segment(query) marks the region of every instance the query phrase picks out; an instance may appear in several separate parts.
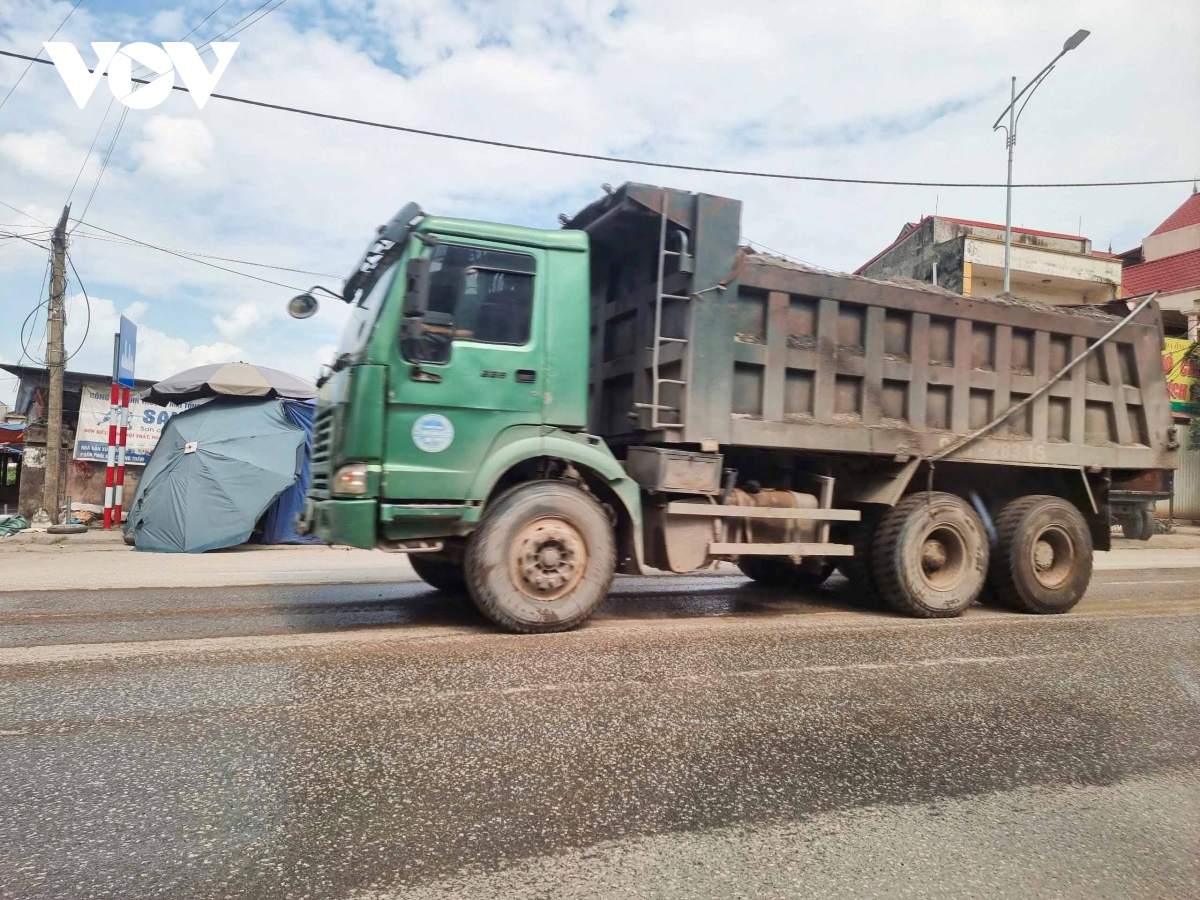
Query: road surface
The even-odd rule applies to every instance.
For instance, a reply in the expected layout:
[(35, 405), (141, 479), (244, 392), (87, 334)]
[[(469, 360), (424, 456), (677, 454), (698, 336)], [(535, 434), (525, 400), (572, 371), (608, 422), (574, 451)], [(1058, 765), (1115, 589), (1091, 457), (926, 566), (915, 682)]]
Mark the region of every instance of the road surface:
[(1200, 897), (1200, 568), (1100, 571), (1085, 602), (1068, 616), (1032, 617), (977, 607), (961, 620), (924, 622), (858, 609), (842, 584), (800, 599), (755, 588), (736, 576), (622, 579), (601, 615), (580, 632), (540, 637), (500, 635), (484, 626), (467, 605), (415, 585), (0, 592), (0, 897), (360, 898), (563, 897)]

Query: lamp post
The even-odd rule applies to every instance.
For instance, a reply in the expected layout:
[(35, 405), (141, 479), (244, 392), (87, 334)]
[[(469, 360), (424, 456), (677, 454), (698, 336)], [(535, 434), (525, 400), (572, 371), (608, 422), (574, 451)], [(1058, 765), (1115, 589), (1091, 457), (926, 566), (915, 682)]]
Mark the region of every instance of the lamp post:
[[(1040, 84), (1051, 72), (1059, 60), (1068, 52), (1079, 46), (1091, 34), (1088, 30), (1080, 29), (1064, 42), (1062, 51), (1018, 93), (1015, 86), (1017, 80), (1014, 75), (1011, 80), (1011, 103), (1000, 115), (993, 126), (993, 131), (1003, 128), (1006, 132), (1006, 143), (1008, 156), (1006, 190), (1006, 212), (1004, 266), (1004, 294), (1010, 294), (1011, 223), (1013, 152), (1016, 140), (1016, 123), (1033, 93)], [(1016, 108), (1017, 101), (1024, 96), (1025, 100), (1021, 105), (1020, 110)], [(1002, 123), (1005, 115), (1009, 116), (1007, 126)]]

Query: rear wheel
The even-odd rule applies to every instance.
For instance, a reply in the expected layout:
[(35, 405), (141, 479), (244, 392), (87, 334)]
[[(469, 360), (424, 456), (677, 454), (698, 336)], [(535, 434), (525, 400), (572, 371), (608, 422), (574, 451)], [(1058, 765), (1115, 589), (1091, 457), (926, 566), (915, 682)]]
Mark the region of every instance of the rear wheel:
[(483, 614), (498, 625), (516, 632), (537, 633), (569, 630), (586, 620), (605, 598), (615, 572), (616, 551), (614, 531), (599, 503), (582, 490), (557, 481), (527, 483), (511, 489), (487, 506), (480, 525), (467, 543), (464, 571), (470, 596)]
[(879, 515), (874, 509), (863, 511), (861, 521), (854, 526), (849, 538), (854, 550), (854, 555), (840, 560), (837, 566), (848, 580), (853, 601), (860, 606), (875, 608), (881, 605), (881, 600), (874, 576), (873, 557), (874, 536), (879, 522)]
[(1031, 613), (1063, 613), (1074, 607), (1082, 597), (1090, 581), (1093, 547), (1091, 533), (1082, 515), (1072, 503), (1054, 496), (1032, 495), (1012, 501), (1005, 506), (996, 520), (998, 550), (988, 577), (999, 600), (1018, 610)]
[(416, 574), (429, 585), (444, 593), (460, 595), (467, 591), (462, 562), (453, 560), (436, 553), (411, 553), (408, 558)]
[(1150, 540), (1155, 534), (1157, 530), (1156, 518), (1153, 509), (1142, 509), (1140, 516), (1140, 531), (1139, 538), (1144, 541)]
[(1126, 539), (1136, 540), (1140, 540), (1143, 529), (1143, 525), (1140, 513), (1131, 512), (1121, 518), (1120, 522), (1122, 534)]
[(920, 492), (908, 496), (884, 515), (874, 536), (873, 558), (875, 581), (882, 596), (895, 611), (926, 618), (959, 616), (980, 595), (986, 578), (989, 554), (988, 537), (976, 512), (963, 500), (955, 495), (941, 492)]

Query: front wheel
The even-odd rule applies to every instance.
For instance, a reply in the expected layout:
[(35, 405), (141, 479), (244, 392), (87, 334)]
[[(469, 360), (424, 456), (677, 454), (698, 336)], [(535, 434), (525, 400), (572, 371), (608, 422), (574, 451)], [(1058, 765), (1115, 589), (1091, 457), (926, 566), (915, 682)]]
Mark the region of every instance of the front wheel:
[(600, 505), (583, 490), (555, 481), (526, 483), (511, 489), (487, 506), (480, 525), (468, 541), (464, 569), (468, 591), (480, 611), (493, 622), (513, 632), (534, 633), (563, 631), (578, 626), (592, 614), (606, 596), (617, 566), (614, 530)]
[(1074, 504), (1057, 497), (1045, 495), (1030, 495), (1007, 503), (996, 520), (998, 550), (988, 578), (999, 600), (1018, 610), (1031, 613), (1064, 613), (1077, 604), (1088, 587), (1092, 570), (1093, 541), (1087, 523)]
[(436, 553), (409, 553), (409, 561), (417, 575), (430, 586), (447, 594), (460, 595), (466, 592), (466, 587), (462, 562), (453, 560)]

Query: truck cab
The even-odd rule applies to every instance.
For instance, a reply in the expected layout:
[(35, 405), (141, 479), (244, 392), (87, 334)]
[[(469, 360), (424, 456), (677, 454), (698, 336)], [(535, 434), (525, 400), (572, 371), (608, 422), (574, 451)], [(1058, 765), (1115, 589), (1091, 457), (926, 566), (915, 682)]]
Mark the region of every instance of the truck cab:
[(332, 365), (320, 380), (312, 453), (312, 483), (301, 526), (327, 542), (411, 552), (415, 567), (444, 570), (452, 582), (460, 580), (464, 537), (476, 527), (489, 498), (547, 466), (564, 469), (611, 519), (625, 524), (623, 546), (628, 566), (636, 555), (633, 522), (640, 515), (637, 490), (603, 441), (587, 434), (589, 245), (587, 233), (573, 230), (552, 231), (423, 215), (412, 203), (383, 228), (346, 285), (343, 297), (352, 307)]

